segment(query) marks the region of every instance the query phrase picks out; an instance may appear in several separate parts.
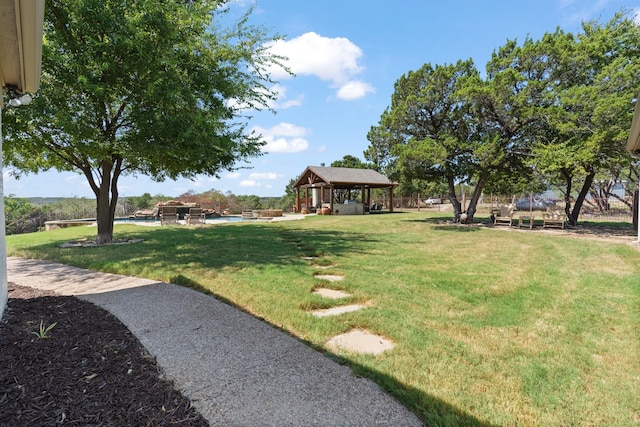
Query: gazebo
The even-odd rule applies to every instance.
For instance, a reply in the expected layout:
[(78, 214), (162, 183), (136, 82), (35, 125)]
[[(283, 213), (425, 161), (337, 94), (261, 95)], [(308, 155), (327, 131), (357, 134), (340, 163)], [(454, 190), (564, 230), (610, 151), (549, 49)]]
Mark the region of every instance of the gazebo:
[[(364, 169), (337, 167), (308, 166), (293, 186), (296, 190), (295, 212), (301, 212), (305, 211), (310, 212), (319, 208), (325, 213), (348, 214), (366, 214), (371, 206), (371, 188), (377, 188), (389, 189), (389, 210), (393, 212), (393, 190), (398, 184), (391, 181), (385, 176), (372, 169)], [(335, 206), (335, 190), (346, 190), (348, 195), (352, 191), (360, 191), (361, 200), (351, 200), (347, 198), (344, 203), (339, 206)]]

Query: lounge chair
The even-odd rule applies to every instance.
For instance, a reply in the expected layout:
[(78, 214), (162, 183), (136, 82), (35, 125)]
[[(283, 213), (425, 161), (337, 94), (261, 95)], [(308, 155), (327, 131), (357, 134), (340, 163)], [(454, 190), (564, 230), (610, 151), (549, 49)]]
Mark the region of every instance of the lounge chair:
[(161, 225), (172, 224), (178, 224), (178, 215), (176, 206), (162, 206), (160, 210)]
[(494, 221), (494, 225), (502, 224), (506, 224), (511, 227), (513, 220), (514, 206), (510, 204), (511, 205), (506, 205), (500, 206), (500, 212), (495, 216)]
[(200, 208), (190, 208), (188, 213), (185, 215), (185, 219), (188, 224), (204, 224), (206, 215), (205, 214), (204, 209)]
[(186, 223), (191, 225), (196, 224), (204, 224), (205, 222), (205, 214), (203, 209), (201, 208), (190, 208), (188, 213), (185, 215), (185, 219)]

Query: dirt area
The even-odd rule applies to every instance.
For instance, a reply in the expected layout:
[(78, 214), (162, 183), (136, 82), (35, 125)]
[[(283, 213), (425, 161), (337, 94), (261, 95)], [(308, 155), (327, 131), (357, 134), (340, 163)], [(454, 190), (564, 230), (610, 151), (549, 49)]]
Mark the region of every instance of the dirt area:
[[(8, 305), (0, 324), (0, 426), (50, 426), (67, 425), (92, 426), (209, 426), (208, 422), (192, 407), (188, 399), (174, 389), (173, 385), (164, 379), (155, 361), (122, 323), (102, 308), (76, 298), (14, 285), (10, 283)], [(48, 326), (47, 337), (42, 337)]]

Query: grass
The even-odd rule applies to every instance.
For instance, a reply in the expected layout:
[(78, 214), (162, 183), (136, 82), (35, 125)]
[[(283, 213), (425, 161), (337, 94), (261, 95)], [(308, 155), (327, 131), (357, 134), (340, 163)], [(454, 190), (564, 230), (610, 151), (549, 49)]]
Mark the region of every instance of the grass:
[[(640, 252), (631, 245), (550, 235), (528, 230), (521, 232), (440, 225), (434, 213), (401, 213), (390, 215), (309, 217), (303, 221), (219, 225), (212, 227), (175, 227), (150, 228), (116, 224), (116, 238), (144, 238), (142, 243), (110, 247), (61, 249), (56, 245), (72, 239), (94, 236), (96, 228), (77, 228), (7, 237), (9, 255), (48, 259), (92, 269), (168, 281), (210, 292), (287, 331), (321, 351), (330, 337), (354, 328), (365, 328), (395, 341), (396, 348), (377, 357), (337, 352), (328, 355), (351, 366), (357, 374), (372, 378), (430, 425), (631, 425), (640, 423), (640, 397), (637, 392), (640, 368)], [(356, 302), (369, 304), (369, 308), (335, 317), (315, 318), (307, 310)], [(353, 294), (348, 301), (325, 300), (311, 293), (319, 284)], [(313, 263), (331, 267), (321, 273), (344, 275), (344, 281), (324, 283), (316, 278)]]

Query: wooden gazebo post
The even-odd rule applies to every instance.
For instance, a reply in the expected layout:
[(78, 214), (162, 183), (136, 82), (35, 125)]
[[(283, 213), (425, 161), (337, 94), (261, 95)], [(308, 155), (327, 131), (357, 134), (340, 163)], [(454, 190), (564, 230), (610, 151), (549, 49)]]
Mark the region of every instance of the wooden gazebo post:
[(390, 188), (390, 212), (393, 212), (394, 210), (394, 202), (393, 191), (394, 187), (392, 185)]
[(329, 185), (329, 195), (330, 193), (329, 199), (331, 215), (335, 213), (334, 208), (334, 204), (333, 189), (333, 185)]
[(305, 205), (307, 213), (311, 213), (311, 210), (309, 206), (309, 186), (305, 187)]

